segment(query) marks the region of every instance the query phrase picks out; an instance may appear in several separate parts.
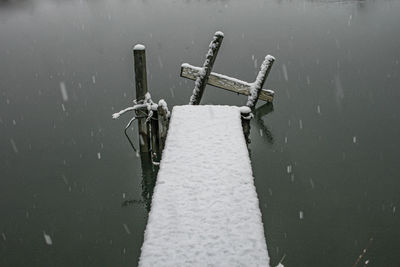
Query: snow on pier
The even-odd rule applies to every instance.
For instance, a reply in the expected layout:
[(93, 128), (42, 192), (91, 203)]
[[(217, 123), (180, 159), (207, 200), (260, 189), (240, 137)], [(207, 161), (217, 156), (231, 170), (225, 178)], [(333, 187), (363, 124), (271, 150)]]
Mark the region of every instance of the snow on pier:
[(269, 266), (269, 259), (258, 200), (253, 180), (251, 165), (241, 125), (240, 108), (229, 106), (189, 106), (174, 106), (153, 198), (140, 259), (139, 266)]

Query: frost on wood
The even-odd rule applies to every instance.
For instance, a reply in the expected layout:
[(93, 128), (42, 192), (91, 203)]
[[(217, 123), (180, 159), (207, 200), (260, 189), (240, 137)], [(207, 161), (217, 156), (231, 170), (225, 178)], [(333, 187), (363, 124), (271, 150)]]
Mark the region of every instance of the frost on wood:
[(162, 100), (159, 100), (158, 107), (160, 107), (165, 113), (168, 119), (170, 116), (170, 112), (167, 105), (166, 101), (164, 99), (160, 99)]
[(224, 37), (224, 33), (220, 31), (217, 31), (217, 33), (216, 31), (214, 35), (219, 36), (220, 36)]
[[(208, 83), (211, 85), (225, 89), (227, 89), (226, 86), (234, 87), (238, 88), (239, 91), (244, 91), (241, 93), (245, 94), (248, 90), (248, 87), (252, 84), (241, 80), (234, 78), (221, 74), (213, 72), (211, 72), (209, 76)], [(191, 65), (187, 63), (183, 63), (181, 66), (182, 70), (181, 75), (182, 76), (186, 78), (193, 79), (192, 77), (196, 77), (196, 80), (202, 68), (194, 66)]]
[[(250, 93), (250, 88), (253, 84), (242, 80), (225, 75), (214, 72), (211, 72), (208, 77), (207, 84), (226, 90), (240, 94), (248, 96)], [(199, 72), (202, 68), (191, 65), (187, 63), (183, 63), (181, 66), (181, 74), (180, 72), (181, 77), (187, 78), (192, 80), (196, 80)], [(267, 89), (262, 89), (260, 93), (259, 98), (260, 99), (267, 102), (272, 102), (274, 95), (274, 91)]]
[(131, 107), (126, 108), (116, 113), (112, 114), (112, 119), (117, 119), (123, 114), (130, 111), (140, 111), (141, 109), (145, 109), (149, 112), (148, 113), (146, 121), (150, 120), (153, 114), (153, 111), (157, 110), (158, 106), (157, 104), (156, 104), (152, 101), (150, 93), (146, 93), (144, 99), (139, 101), (135, 100), (132, 102), (135, 104)]
[(170, 112), (168, 109), (167, 103), (162, 99), (161, 99), (158, 104), (158, 125), (159, 137), (158, 135), (159, 141), (160, 151), (162, 151), (165, 145), (165, 141), (167, 136), (168, 130), (168, 125), (170, 116)]
[(145, 50), (145, 46), (141, 44), (138, 44), (134, 46), (134, 50)]
[(208, 51), (206, 55), (206, 59), (203, 65), (199, 70), (197, 74), (197, 77), (195, 81), (195, 85), (189, 104), (192, 105), (197, 105), (199, 104), (210, 73), (214, 63), (217, 54), (223, 38), (223, 34), (220, 32), (215, 32), (213, 39), (209, 45)]
[(251, 109), (247, 106), (243, 106), (239, 107), (239, 109), (242, 114), (247, 114), (251, 113)]
[[(142, 118), (146, 118), (144, 125), (151, 120), (152, 120), (150, 129), (149, 133), (152, 139), (152, 148), (155, 152), (158, 148), (157, 142), (155, 142), (158, 135), (161, 140), (165, 140), (168, 128), (168, 119), (170, 115), (167, 104), (164, 100), (160, 100), (158, 104), (154, 103), (149, 92), (144, 95), (144, 99), (138, 100), (133, 101), (134, 105), (130, 107), (124, 109), (112, 115), (112, 119), (118, 119), (121, 115), (131, 111), (135, 112), (133, 116), (128, 123), (125, 128), (125, 135), (133, 149), (136, 151), (136, 149), (133, 143), (129, 137), (127, 131), (132, 124), (136, 119)], [(144, 144), (144, 137), (140, 133), (140, 123), (139, 126), (139, 140), (142, 145)], [(162, 151), (163, 145), (160, 145)], [(158, 130), (156, 126), (156, 125), (158, 125)], [(158, 113), (158, 115), (153, 115)]]
[(240, 108), (229, 106), (188, 106), (175, 106), (172, 112), (168, 135), (157, 179), (140, 259), (139, 266), (269, 266), (269, 260), (257, 195), (254, 184), (249, 156), (242, 130)]
[(275, 92), (274, 91), (270, 89), (268, 89), (264, 90), (270, 94), (270, 95), (274, 96), (275, 94)]
[(253, 118), (254, 116), (251, 112), (251, 108), (250, 108), (247, 106), (241, 106), (243, 107), (239, 107), (239, 110), (243, 119), (249, 120)]
[(261, 68), (257, 76), (255, 81), (250, 87), (250, 94), (246, 105), (252, 108), (255, 107), (257, 101), (263, 85), (269, 73), (273, 63), (275, 59), (272, 55), (267, 55), (261, 66)]

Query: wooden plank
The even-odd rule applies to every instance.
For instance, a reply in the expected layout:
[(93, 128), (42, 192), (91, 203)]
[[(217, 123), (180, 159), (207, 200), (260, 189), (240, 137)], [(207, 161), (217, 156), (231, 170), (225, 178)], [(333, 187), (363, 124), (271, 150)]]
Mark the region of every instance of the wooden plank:
[[(213, 72), (211, 72), (208, 78), (207, 84), (211, 85), (215, 87), (219, 88), (233, 92), (244, 95), (249, 96), (250, 92), (250, 88), (251, 84), (237, 79), (232, 78), (228, 76), (220, 74)], [(192, 80), (196, 80), (198, 74), (201, 68), (193, 66), (189, 64), (185, 63), (186, 64), (182, 64), (180, 76)], [(268, 102), (272, 102), (274, 95), (271, 91), (272, 90), (262, 89), (260, 93), (259, 99)]]
[(208, 81), (209, 74), (210, 74), (216, 58), (224, 36), (222, 32), (216, 32), (209, 46), (209, 49), (206, 56), (206, 58), (200, 73), (196, 77), (195, 81), (195, 85), (189, 104), (192, 105), (196, 105), (200, 104), (201, 99), (204, 92), (205, 87)]
[[(134, 47), (133, 51), (134, 61), (135, 82), (136, 88), (136, 100), (143, 100), (145, 95), (148, 91), (147, 86), (146, 58), (145, 51), (145, 46), (139, 44)], [(150, 147), (149, 127), (146, 122), (146, 118), (139, 118), (138, 121), (139, 134), (139, 138), (140, 152), (150, 152)], [(136, 114), (139, 115), (144, 115), (142, 114)]]

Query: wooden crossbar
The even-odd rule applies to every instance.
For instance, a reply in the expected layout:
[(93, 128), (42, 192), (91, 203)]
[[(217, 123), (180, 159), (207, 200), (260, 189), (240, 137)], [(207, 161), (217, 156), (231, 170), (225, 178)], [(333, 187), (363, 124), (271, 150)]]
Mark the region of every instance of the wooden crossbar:
[[(216, 73), (211, 71), (208, 78), (207, 84), (223, 89), (240, 94), (248, 96), (250, 95), (250, 89), (253, 84), (243, 81), (221, 74)], [(180, 76), (192, 80), (196, 80), (201, 69), (200, 67), (196, 67), (186, 63), (181, 65), (181, 69)], [(259, 96), (259, 99), (268, 102), (273, 102), (274, 93), (272, 90), (262, 89)]]

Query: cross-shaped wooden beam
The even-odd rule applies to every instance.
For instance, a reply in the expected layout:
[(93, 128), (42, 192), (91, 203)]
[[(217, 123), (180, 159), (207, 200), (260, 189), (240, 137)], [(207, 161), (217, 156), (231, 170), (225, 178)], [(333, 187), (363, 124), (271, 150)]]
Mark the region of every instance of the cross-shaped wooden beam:
[(193, 94), (190, 100), (190, 104), (199, 104), (206, 84), (207, 84), (236, 93), (248, 96), (248, 99), (246, 105), (253, 109), (254, 109), (258, 99), (268, 102), (273, 102), (274, 93), (272, 90), (262, 89), (262, 88), (275, 60), (275, 58), (269, 55), (265, 57), (265, 59), (254, 83), (250, 83), (218, 73), (211, 72), (211, 70), (217, 54), (223, 38), (223, 33), (219, 32), (216, 32), (213, 40), (210, 44), (208, 54), (207, 52), (206, 60), (202, 67), (198, 67), (185, 63), (181, 65), (181, 72), (179, 76), (190, 79), (195, 81), (195, 87), (193, 91)]
[[(208, 78), (207, 84), (219, 88), (223, 89), (240, 94), (244, 95), (249, 96), (250, 88), (252, 84), (247, 82), (230, 77), (219, 73), (211, 72)], [(190, 65), (190, 64), (185, 63), (181, 65), (181, 71), (180, 76), (191, 80), (195, 80), (199, 72), (202, 68)], [(272, 102), (274, 95), (274, 91), (267, 89), (262, 89), (259, 96), (259, 99), (268, 102)]]

